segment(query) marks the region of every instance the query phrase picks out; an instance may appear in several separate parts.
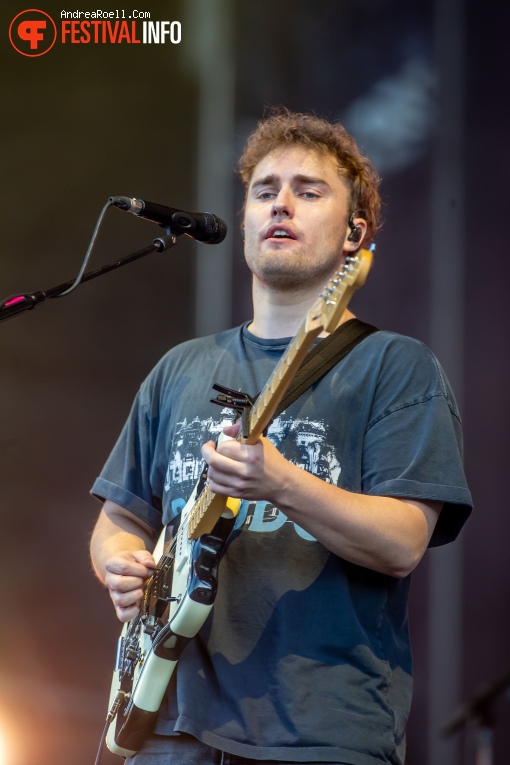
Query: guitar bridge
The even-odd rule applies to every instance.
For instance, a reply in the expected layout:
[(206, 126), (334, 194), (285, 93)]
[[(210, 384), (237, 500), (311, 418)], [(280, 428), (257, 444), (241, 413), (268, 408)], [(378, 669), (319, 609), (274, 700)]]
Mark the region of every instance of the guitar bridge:
[(234, 409), (241, 418), (242, 428), (242, 436), (246, 439), (250, 435), (249, 426), (249, 413), (256, 400), (248, 394), (241, 391), (237, 391), (214, 383), (213, 388), (220, 394), (215, 398), (209, 401), (223, 407), (228, 407)]

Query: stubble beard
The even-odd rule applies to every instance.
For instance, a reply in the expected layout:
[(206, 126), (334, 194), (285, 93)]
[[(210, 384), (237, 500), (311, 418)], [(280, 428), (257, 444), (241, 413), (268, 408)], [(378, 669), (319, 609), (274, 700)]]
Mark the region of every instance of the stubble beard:
[[(245, 256), (248, 266), (256, 278), (264, 285), (276, 291), (283, 292), (301, 292), (321, 288), (339, 267), (343, 259), (343, 251), (337, 251), (317, 260), (308, 248), (277, 249), (260, 252), (256, 246), (246, 246)], [(314, 248), (316, 252), (320, 252), (321, 244)]]

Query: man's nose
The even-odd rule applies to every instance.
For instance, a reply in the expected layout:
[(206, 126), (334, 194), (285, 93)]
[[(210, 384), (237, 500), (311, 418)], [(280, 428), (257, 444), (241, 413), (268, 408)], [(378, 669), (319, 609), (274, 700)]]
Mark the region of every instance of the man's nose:
[(282, 188), (274, 199), (272, 213), (274, 217), (280, 216), (292, 217), (294, 210), (292, 195), (290, 190)]

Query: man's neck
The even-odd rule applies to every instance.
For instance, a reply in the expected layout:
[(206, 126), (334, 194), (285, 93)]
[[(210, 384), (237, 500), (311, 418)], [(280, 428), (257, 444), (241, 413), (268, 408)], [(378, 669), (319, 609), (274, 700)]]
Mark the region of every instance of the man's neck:
[[(253, 281), (253, 298), (254, 316), (253, 320), (248, 326), (249, 331), (259, 337), (267, 339), (274, 339), (286, 337), (294, 337), (306, 314), (318, 297), (318, 291), (315, 289), (297, 292), (281, 292), (267, 289), (256, 280)], [(354, 317), (355, 316), (346, 308), (337, 326)], [(321, 333), (322, 337), (329, 333)]]

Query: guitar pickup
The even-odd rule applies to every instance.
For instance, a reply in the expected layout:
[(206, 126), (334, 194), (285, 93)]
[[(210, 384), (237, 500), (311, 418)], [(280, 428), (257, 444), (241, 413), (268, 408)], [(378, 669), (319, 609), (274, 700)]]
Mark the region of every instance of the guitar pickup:
[(244, 439), (248, 438), (250, 432), (249, 427), (249, 413), (256, 400), (248, 394), (241, 391), (237, 391), (214, 383), (213, 389), (217, 391), (219, 395), (215, 398), (209, 401), (223, 407), (228, 407), (233, 409), (240, 415), (242, 423), (242, 433)]

